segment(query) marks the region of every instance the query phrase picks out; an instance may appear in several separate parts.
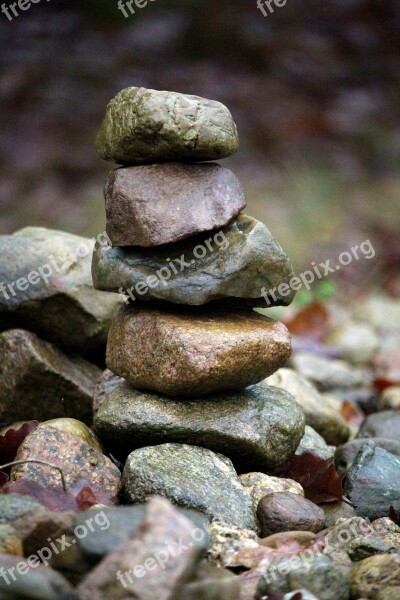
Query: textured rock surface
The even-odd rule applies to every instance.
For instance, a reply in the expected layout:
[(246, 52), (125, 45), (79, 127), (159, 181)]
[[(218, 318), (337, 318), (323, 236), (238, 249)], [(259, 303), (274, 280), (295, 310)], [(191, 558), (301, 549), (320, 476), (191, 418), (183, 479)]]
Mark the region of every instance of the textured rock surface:
[[(148, 504), (140, 527), (134, 536), (119, 548), (107, 555), (87, 577), (78, 588), (80, 600), (124, 600), (130, 598), (140, 600), (149, 600), (155, 598), (159, 600), (174, 600), (184, 585), (190, 578), (203, 552), (202, 544), (194, 540), (195, 525), (165, 500), (160, 498), (154, 498)], [(175, 552), (178, 544), (180, 551)], [(186, 548), (183, 552), (181, 544)], [(120, 573), (120, 579), (116, 576)]]
[(185, 585), (180, 594), (177, 600), (239, 600), (241, 599), (239, 578), (226, 569), (217, 568), (209, 565), (204, 564), (199, 567), (193, 580)]
[[(91, 274), (91, 259), (93, 243), (91, 240), (60, 231), (36, 227), (28, 227), (8, 236), (0, 236), (0, 281), (5, 284), (0, 289), (0, 328), (20, 327), (38, 333), (41, 337), (77, 354), (86, 354), (105, 344), (110, 323), (123, 301), (120, 295), (106, 294), (94, 289)], [(7, 285), (13, 285), (14, 295)]]
[(124, 382), (124, 380), (111, 372), (109, 369), (105, 369), (102, 374), (98, 381), (97, 385), (94, 392), (93, 407), (94, 412), (96, 413), (100, 407), (107, 399), (113, 390), (120, 384)]
[(299, 352), (293, 359), (294, 368), (304, 377), (315, 384), (317, 388), (323, 391), (327, 391), (335, 389), (349, 389), (369, 384), (372, 380), (371, 373), (366, 370), (354, 367), (342, 360), (334, 360), (314, 354), (305, 352)]
[(35, 499), (25, 495), (15, 494), (0, 494), (0, 525), (10, 524), (12, 520), (29, 511), (42, 508), (42, 504)]
[(302, 496), (304, 496), (304, 490), (300, 484), (290, 479), (270, 476), (263, 473), (254, 472), (240, 475), (240, 480), (245, 490), (249, 492), (252, 498), (254, 511), (256, 512), (260, 501), (263, 497), (276, 492), (288, 492)]
[(391, 505), (400, 513), (400, 491), (398, 483), (400, 476), (400, 458), (393, 455), (378, 447), (370, 440), (361, 448), (346, 476), (344, 489), (345, 495), (356, 507), (357, 515), (372, 519), (387, 516)]
[(123, 473), (123, 485), (125, 497), (131, 502), (136, 503), (143, 502), (148, 496), (156, 494), (166, 497), (179, 506), (190, 508), (203, 512), (212, 519), (217, 519), (244, 528), (257, 529), (252, 507), (251, 497), (243, 488), (230, 460), (223, 456), (203, 448), (181, 444), (164, 444), (136, 450), (129, 455)]
[(65, 355), (52, 344), (40, 340), (35, 334), (21, 330), (10, 330), (0, 334), (0, 421), (15, 421), (25, 419), (28, 414), (30, 419), (44, 420), (65, 415), (65, 408), (69, 415), (87, 423), (91, 423), (93, 397), (96, 384), (101, 372), (96, 366), (80, 358), (72, 358)]
[(164, 91), (160, 91), (135, 87), (129, 87), (118, 93), (109, 103), (97, 137), (96, 145), (99, 155), (104, 159), (123, 164), (139, 164), (157, 162), (188, 161), (200, 161), (224, 158), (236, 152), (239, 146), (239, 140), (235, 124), (229, 110), (221, 103), (196, 96)]
[(270, 385), (284, 389), (292, 395), (296, 401), (301, 406), (306, 418), (306, 423), (318, 432), (325, 440), (329, 444), (337, 444), (346, 442), (350, 434), (349, 427), (342, 417), (334, 410), (328, 404), (314, 386), (301, 375), (290, 369), (282, 368), (265, 381)]
[(356, 512), (354, 508), (348, 504), (341, 501), (326, 503), (320, 505), (320, 507), (324, 512), (326, 521), (325, 525), (327, 528), (335, 525), (339, 519), (349, 519), (356, 516)]
[(335, 447), (327, 445), (323, 437), (316, 432), (313, 428), (306, 424), (304, 435), (295, 453), (297, 455), (301, 455), (307, 452), (311, 452), (319, 456), (325, 460), (334, 457), (335, 451)]
[(400, 411), (383, 411), (381, 412), (372, 414), (367, 417), (360, 428), (357, 437), (360, 438), (384, 438), (393, 440), (399, 443), (400, 439)]
[(257, 533), (253, 530), (245, 529), (219, 521), (214, 521), (208, 524), (207, 530), (209, 534), (209, 542), (207, 552), (207, 560), (211, 565), (221, 567), (236, 567), (241, 566), (236, 557), (240, 551), (250, 549), (256, 549), (259, 547)]
[(260, 524), (262, 537), (266, 537), (273, 534), (288, 531), (304, 531), (317, 533), (325, 526), (325, 515), (322, 509), (308, 499), (301, 497), (297, 494), (293, 494), (289, 492), (276, 492), (263, 497), (258, 504), (257, 514)]
[(390, 453), (400, 457), (400, 442), (393, 439), (371, 437), (371, 438), (366, 437), (349, 441), (345, 444), (337, 448), (335, 454), (335, 462), (337, 470), (341, 473), (346, 472), (352, 465), (360, 449), (366, 442), (371, 441), (378, 447), (383, 449)]
[(278, 286), (289, 283), (294, 274), (288, 258), (265, 225), (248, 216), (240, 215), (237, 219), (216, 233), (210, 232), (166, 246), (146, 249), (134, 247), (124, 248), (112, 248), (97, 244), (94, 251), (92, 270), (94, 286), (100, 290), (115, 292), (121, 289), (126, 293), (129, 289), (133, 298), (140, 301), (153, 300), (163, 300), (178, 304), (199, 305), (212, 301), (224, 300), (224, 305), (229, 300), (236, 305), (245, 303), (265, 307), (267, 301), (261, 295), (265, 292), (269, 305), (289, 305), (296, 293), (287, 286), (278, 290)]
[(400, 587), (400, 555), (396, 554), (384, 554), (367, 558), (356, 564), (352, 572), (352, 584), (351, 588), (352, 594), (352, 598), (365, 598), (369, 600), (376, 600), (379, 593), (390, 587)]
[(284, 325), (254, 312), (202, 311), (179, 312), (175, 309), (164, 311), (148, 308), (127, 308), (118, 315), (111, 327), (108, 340), (106, 361), (108, 368), (136, 387), (174, 396), (196, 396), (235, 389), (257, 383), (285, 363), (291, 352), (291, 337)]
[(111, 240), (113, 246), (138, 246), (149, 247), (172, 243), (199, 233), (223, 227), (243, 210), (246, 205), (245, 195), (239, 181), (232, 172), (214, 163), (194, 164), (169, 163), (119, 169), (111, 171), (105, 186), (107, 233)]
[[(68, 487), (82, 480), (86, 480), (95, 488), (96, 484), (107, 491), (112, 497), (116, 497), (120, 488), (120, 473), (117, 467), (103, 454), (77, 437), (47, 425), (37, 428), (27, 436), (19, 448), (17, 455), (17, 460), (35, 459), (39, 458), (45, 462), (61, 467)], [(48, 488), (62, 489), (60, 474), (57, 470), (46, 466), (34, 463), (29, 463), (12, 467), (12, 479), (17, 480), (23, 477), (36, 482)]]
[(258, 467), (269, 468), (281, 465), (293, 452), (304, 428), (304, 418), (301, 411), (288, 394), (281, 390), (261, 384), (231, 393), (191, 400), (183, 399), (178, 400), (137, 390), (122, 382), (112, 393), (97, 413), (95, 421), (96, 432), (107, 447), (123, 456), (137, 448), (168, 442), (186, 443), (205, 447), (228, 456), (239, 470)]

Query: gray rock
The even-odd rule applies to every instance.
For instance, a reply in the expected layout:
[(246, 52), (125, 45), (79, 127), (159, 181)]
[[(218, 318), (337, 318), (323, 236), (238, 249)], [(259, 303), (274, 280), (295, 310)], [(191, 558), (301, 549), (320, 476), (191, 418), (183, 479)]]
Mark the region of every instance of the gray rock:
[(398, 385), (396, 386), (392, 386), (384, 390), (379, 401), (378, 408), (380, 411), (385, 410), (400, 410), (400, 386)]
[(302, 409), (305, 415), (306, 420), (306, 424), (310, 426), (322, 436), (327, 444), (331, 444), (335, 445), (346, 442), (350, 434), (349, 427), (342, 417), (328, 404), (312, 384), (294, 370), (285, 368), (281, 368), (266, 380), (269, 385), (278, 387), (284, 389), (291, 394)]
[(185, 585), (180, 594), (177, 600), (241, 600), (240, 579), (227, 569), (223, 569), (204, 564), (200, 566), (193, 580)]
[(306, 424), (304, 435), (295, 453), (297, 455), (301, 455), (307, 452), (311, 452), (316, 455), (325, 460), (334, 457), (335, 453), (335, 447), (327, 445), (323, 437), (316, 432), (313, 428)]
[(356, 516), (356, 512), (354, 508), (348, 504), (341, 501), (320, 504), (320, 508), (324, 511), (326, 521), (325, 522), (325, 527), (329, 528), (335, 525), (339, 519), (349, 519)]
[(289, 558), (274, 559), (267, 567), (258, 584), (256, 598), (260, 599), (264, 595), (283, 594), (303, 588), (313, 594), (320, 600), (348, 600), (350, 593), (350, 567), (346, 564), (342, 564), (332, 561), (329, 557), (317, 554), (313, 556), (306, 555)]
[(3, 574), (0, 578), (0, 598), (6, 600), (79, 600), (79, 597), (71, 585), (57, 572), (47, 566), (40, 566), (39, 559), (34, 562), (34, 568), (31, 568), (25, 559), (4, 554), (0, 554), (0, 568)]
[(383, 411), (381, 412), (372, 414), (367, 417), (361, 426), (357, 435), (358, 438), (384, 438), (394, 440), (398, 442), (400, 439), (400, 411)]
[(337, 448), (335, 454), (335, 464), (339, 473), (345, 473), (350, 468), (354, 461), (354, 460), (360, 449), (366, 442), (371, 441), (379, 448), (383, 449), (390, 453), (400, 457), (400, 442), (396, 441), (393, 439), (370, 437), (363, 437), (358, 439), (352, 440)]
[(135, 535), (120, 547), (107, 555), (90, 573), (78, 588), (79, 598), (83, 600), (122, 600), (130, 598), (140, 600), (175, 600), (183, 587), (191, 578), (204, 551), (203, 545), (199, 534), (204, 532), (199, 532), (191, 521), (174, 508), (170, 503), (161, 498), (152, 498), (147, 507), (143, 520)]
[(137, 448), (169, 442), (174, 442), (202, 446), (225, 455), (231, 459), (239, 471), (260, 468), (265, 469), (281, 465), (293, 452), (304, 430), (304, 416), (289, 394), (283, 391), (260, 384), (235, 392), (196, 399), (174, 399), (137, 390), (122, 382), (110, 395), (108, 399), (100, 408), (95, 419), (96, 432), (107, 447), (123, 456)]
[(376, 446), (373, 442), (369, 441), (362, 446), (346, 476), (344, 490), (345, 495), (355, 506), (358, 515), (370, 519), (387, 516), (391, 505), (400, 513), (400, 493), (398, 482), (400, 475), (400, 458), (395, 456)]
[(39, 509), (43, 507), (41, 503), (35, 499), (25, 495), (15, 494), (0, 494), (0, 525), (10, 524), (12, 520), (34, 509)]
[(400, 329), (400, 303), (398, 299), (391, 298), (387, 295), (379, 294), (367, 295), (364, 300), (356, 303), (354, 311), (354, 314), (356, 318), (368, 323), (377, 328), (385, 329), (392, 328)]
[(355, 365), (361, 365), (369, 363), (375, 355), (379, 347), (379, 339), (373, 327), (365, 323), (351, 322), (334, 329), (325, 340), (326, 343), (334, 346), (339, 352), (341, 358)]
[(258, 529), (253, 513), (251, 497), (243, 488), (230, 460), (223, 456), (203, 448), (181, 444), (164, 444), (136, 450), (129, 455), (123, 473), (123, 486), (124, 494), (128, 501), (135, 503), (143, 502), (148, 496), (156, 494), (169, 498), (176, 505), (201, 511), (211, 518), (220, 520), (243, 528)]
[(191, 95), (134, 87), (129, 87), (119, 92), (109, 103), (97, 137), (96, 145), (98, 153), (103, 159), (125, 164), (139, 164), (156, 162), (189, 161), (203, 161), (224, 158), (236, 152), (239, 146), (238, 136), (235, 124), (229, 110), (221, 103)]
[[(8, 236), (0, 236), (0, 254), (2, 258), (0, 268), (0, 329), (21, 328), (38, 333), (40, 337), (78, 354), (87, 355), (104, 346), (111, 321), (124, 299), (119, 295), (102, 293), (93, 288), (91, 273), (91, 260), (93, 244), (89, 239), (59, 231), (36, 227), (28, 227)], [(99, 236), (99, 241), (104, 242), (103, 236)]]
[(297, 494), (293, 494), (289, 492), (276, 492), (263, 497), (258, 504), (257, 515), (260, 522), (261, 532), (262, 537), (267, 537), (274, 534), (289, 531), (304, 531), (317, 533), (323, 529), (325, 524), (325, 515), (322, 509), (308, 499), (301, 497)]
[(97, 385), (94, 392), (93, 407), (94, 412), (96, 413), (100, 407), (107, 399), (113, 391), (116, 388), (122, 383), (124, 382), (124, 379), (112, 373), (109, 369), (105, 369), (102, 374), (98, 381)]
[(200, 233), (224, 227), (246, 207), (245, 195), (239, 181), (232, 172), (214, 163), (191, 164), (170, 163), (138, 167), (122, 168), (110, 172), (105, 187), (107, 225), (106, 229), (113, 246), (133, 246), (152, 247), (175, 242)]
[(33, 333), (17, 329), (0, 333), (0, 421), (19, 421), (27, 418), (42, 420), (64, 416), (66, 410), (69, 416), (90, 424), (93, 416), (93, 399), (95, 387), (101, 372), (96, 366), (80, 358), (70, 357), (64, 354), (52, 344), (42, 341)]
[(217, 232), (210, 232), (166, 246), (145, 249), (137, 247), (113, 248), (96, 244), (93, 256), (92, 270), (94, 286), (99, 290), (129, 294), (131, 301), (159, 300), (188, 305), (201, 305), (211, 301), (224, 300), (224, 306), (229, 299), (235, 306), (241, 303), (257, 306), (289, 305), (296, 293), (287, 286), (283, 290), (280, 284), (288, 284), (294, 275), (290, 262), (265, 225), (248, 216), (240, 215), (237, 219)]
[(292, 360), (294, 368), (304, 377), (313, 383), (322, 391), (326, 391), (338, 389), (349, 389), (360, 386), (366, 385), (372, 381), (372, 376), (369, 371), (351, 366), (343, 360), (331, 359), (311, 353), (301, 352), (295, 355)]
[(379, 594), (391, 587), (400, 587), (400, 555), (394, 554), (383, 554), (367, 558), (355, 564), (352, 573), (351, 597), (356, 599), (361, 598), (366, 598), (370, 600), (377, 600)]

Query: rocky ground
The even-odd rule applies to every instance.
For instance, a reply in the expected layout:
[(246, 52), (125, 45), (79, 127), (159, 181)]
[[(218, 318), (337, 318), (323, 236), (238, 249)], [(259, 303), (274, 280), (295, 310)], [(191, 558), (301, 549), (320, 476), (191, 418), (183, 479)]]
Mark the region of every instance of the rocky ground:
[[(63, 269), (53, 275), (51, 287), (42, 280), (30, 288), (29, 302), (3, 304), (0, 323), (0, 415), (4, 426), (0, 438), (0, 462), (22, 461), (1, 473), (0, 518), (0, 595), (5, 598), (93, 599), (138, 598), (241, 600), (281, 598), (311, 600), (398, 599), (400, 591), (400, 410), (400, 301), (376, 292), (349, 306), (332, 299), (284, 310), (283, 317), (293, 337), (293, 353), (288, 362), (265, 381), (237, 393), (198, 399), (193, 391), (186, 401), (137, 390), (104, 368), (104, 346), (111, 320), (123, 302), (122, 296), (92, 289), (89, 252), (78, 260), (72, 256), (77, 243), (88, 249), (87, 239), (35, 228), (2, 238), (3, 252), (9, 252), (13, 270), (34, 268), (51, 258), (63, 261)], [(147, 337), (162, 335), (147, 324)], [(168, 348), (168, 336), (160, 343)]]

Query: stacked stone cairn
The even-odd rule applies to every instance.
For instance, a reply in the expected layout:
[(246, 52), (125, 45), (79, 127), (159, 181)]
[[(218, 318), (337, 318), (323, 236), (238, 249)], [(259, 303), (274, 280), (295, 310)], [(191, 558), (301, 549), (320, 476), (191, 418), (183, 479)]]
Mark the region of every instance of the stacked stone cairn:
[[(288, 283), (294, 275), (288, 259), (265, 225), (241, 212), (247, 206), (243, 189), (234, 174), (213, 161), (234, 154), (239, 145), (236, 127), (229, 110), (221, 103), (189, 95), (131, 87), (120, 92), (109, 104), (97, 138), (97, 148), (101, 158), (123, 165), (110, 173), (105, 186), (107, 232), (112, 245), (95, 247), (92, 268), (94, 286), (99, 290), (126, 294), (126, 305), (111, 324), (107, 348), (107, 367), (117, 376), (110, 384), (108, 398), (96, 415), (96, 432), (118, 457), (128, 457), (124, 473), (125, 494), (131, 502), (140, 502), (153, 493), (166, 496), (176, 503), (204, 509), (200, 492), (199, 478), (212, 475), (220, 481), (221, 507), (212, 516), (254, 528), (253, 517), (241, 508), (234, 516), (235, 496), (241, 493), (239, 478), (233, 487), (228, 475), (255, 470), (270, 471), (280, 466), (296, 449), (304, 433), (304, 415), (288, 392), (268, 386), (262, 381), (286, 363), (291, 351), (290, 335), (284, 325), (252, 310), (291, 303), (294, 294)], [(176, 479), (180, 474), (192, 491), (192, 501), (180, 496)]]

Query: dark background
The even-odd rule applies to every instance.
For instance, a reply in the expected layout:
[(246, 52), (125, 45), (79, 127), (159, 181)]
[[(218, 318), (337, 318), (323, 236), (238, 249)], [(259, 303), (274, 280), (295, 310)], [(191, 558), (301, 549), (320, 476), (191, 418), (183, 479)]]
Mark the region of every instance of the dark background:
[(311, 260), (324, 259), (370, 237), (378, 253), (372, 270), (371, 262), (346, 271), (338, 283), (364, 289), (383, 287), (392, 294), (399, 294), (400, 247), (398, 233), (400, 218), (399, 184), (400, 126), (400, 2), (393, 0), (290, 0), (266, 19), (257, 8), (256, 0), (154, 0), (127, 20), (117, 9), (117, 0), (41, 1), (10, 22), (0, 13), (1, 114), (0, 175), (0, 233), (10, 233), (26, 224), (43, 225), (92, 236), (104, 230), (103, 182), (111, 165), (96, 157), (94, 139), (108, 101), (122, 88), (132, 85), (186, 92), (217, 99), (227, 104), (237, 122), (241, 140), (240, 152), (223, 163), (240, 176), (248, 197), (248, 212), (266, 223), (290, 255), (297, 269), (305, 268)]

